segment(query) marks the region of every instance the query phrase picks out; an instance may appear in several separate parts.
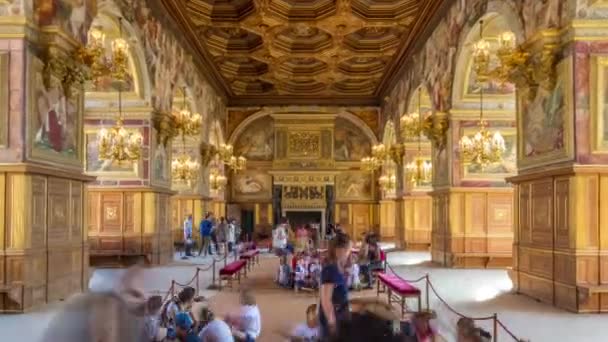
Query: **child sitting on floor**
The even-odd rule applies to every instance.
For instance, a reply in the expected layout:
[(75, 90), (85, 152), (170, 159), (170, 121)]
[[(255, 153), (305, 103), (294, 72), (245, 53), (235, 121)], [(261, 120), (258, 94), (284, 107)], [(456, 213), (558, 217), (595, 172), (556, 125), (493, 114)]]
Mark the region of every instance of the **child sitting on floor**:
[(261, 332), (261, 315), (253, 294), (250, 290), (245, 289), (241, 291), (240, 299), (241, 303), (241, 307), (238, 314), (226, 317), (226, 321), (231, 327), (233, 335), (237, 341), (253, 342), (258, 338)]
[(288, 288), (291, 287), (291, 268), (288, 263), (287, 261), (287, 257), (286, 256), (282, 256), (281, 258), (276, 280), (279, 285), (279, 286)]
[(312, 304), (307, 307), (306, 313), (306, 323), (303, 323), (295, 327), (290, 337), (290, 341), (307, 342), (315, 342), (319, 340), (319, 325), (317, 311), (318, 313), (317, 304)]

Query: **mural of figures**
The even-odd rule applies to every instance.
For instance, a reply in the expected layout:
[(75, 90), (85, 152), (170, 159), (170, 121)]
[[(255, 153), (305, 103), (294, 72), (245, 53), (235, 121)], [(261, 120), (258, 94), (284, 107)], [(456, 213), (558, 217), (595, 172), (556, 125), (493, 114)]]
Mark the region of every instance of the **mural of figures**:
[(270, 199), (272, 196), (272, 177), (268, 174), (256, 171), (244, 171), (246, 172), (236, 174), (233, 178), (233, 198), (240, 200), (259, 200)]
[(522, 109), (523, 147), (523, 155), (526, 157), (533, 157), (540, 156), (564, 149), (565, 141), (565, 123), (567, 111), (565, 94), (564, 92), (567, 88), (563, 75), (567, 75), (564, 69), (566, 62), (561, 62), (558, 68), (558, 79), (553, 90), (549, 91), (540, 86), (535, 97), (531, 102), (523, 100), (521, 108)]
[(73, 36), (75, 38), (83, 43), (87, 41), (87, 33), (94, 16), (97, 10), (97, 0), (34, 0), (34, 7), (36, 11), (36, 15), (41, 26), (52, 25), (56, 25)]
[[(482, 86), (483, 88), (484, 96), (492, 97), (493, 96), (504, 96), (513, 95), (515, 92), (515, 85), (508, 83), (504, 83), (494, 80), (489, 80), (482, 83), (478, 82), (476, 73), (473, 67), (473, 63), (469, 63), (467, 70), (468, 72), (466, 79), (466, 84), (465, 95), (478, 97)], [(498, 60), (494, 52), (491, 54), (490, 65), (490, 70), (491, 70), (498, 66)], [(490, 51), (496, 51), (498, 47), (498, 42), (495, 40), (489, 40), (490, 44)]]
[(372, 190), (373, 192), (371, 174), (358, 171), (345, 171), (336, 176), (337, 194), (337, 200), (367, 200), (372, 199)]
[(170, 180), (170, 170), (169, 163), (167, 157), (167, 153), (166, 148), (160, 144), (154, 149), (154, 153), (152, 165), (152, 171), (153, 179), (158, 182), (167, 184)]
[(100, 160), (99, 157), (98, 141), (97, 136), (97, 131), (90, 131), (85, 133), (86, 155), (86, 165), (85, 172), (93, 174), (113, 174), (123, 177), (133, 176), (133, 177), (137, 176), (137, 164), (132, 162), (127, 162), (119, 163), (106, 160)]
[(80, 108), (79, 104), (78, 95), (67, 98), (58, 82), (56, 80), (48, 90), (43, 84), (41, 74), (36, 74), (34, 84), (35, 88), (33, 97), (34, 111), (34, 116), (32, 124), (35, 149), (47, 151), (52, 155), (74, 158), (78, 157), (77, 145), (79, 112)]
[(274, 138), (274, 128), (272, 118), (268, 116), (265, 116), (249, 124), (239, 136), (234, 146), (234, 152), (238, 155), (244, 155), (249, 160), (259, 161), (272, 160), (273, 156)]
[(371, 153), (371, 143), (363, 131), (349, 120), (339, 117), (335, 119), (334, 138), (334, 158), (338, 161), (359, 161), (363, 158)]
[(5, 0), (1, 2), (0, 3), (0, 16), (17, 16), (22, 15), (22, 0)]

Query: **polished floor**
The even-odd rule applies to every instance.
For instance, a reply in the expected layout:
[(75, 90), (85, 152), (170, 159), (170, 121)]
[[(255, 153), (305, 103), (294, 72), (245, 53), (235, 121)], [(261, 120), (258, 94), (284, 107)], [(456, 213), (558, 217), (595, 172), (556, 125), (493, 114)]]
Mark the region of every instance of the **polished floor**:
[[(499, 318), (517, 337), (533, 341), (570, 341), (601, 342), (608, 341), (608, 331), (605, 327), (608, 317), (604, 315), (578, 315), (569, 313), (535, 301), (527, 297), (511, 293), (512, 284), (505, 270), (454, 270), (435, 267), (429, 263), (430, 254), (417, 252), (394, 252), (389, 254), (389, 263), (398, 274), (407, 279), (413, 279), (428, 274), (438, 294), (457, 311), (471, 316), (490, 316), (496, 312)], [(281, 341), (279, 332), (287, 329), (303, 319), (306, 306), (318, 301), (315, 293), (295, 293), (291, 291), (276, 288), (272, 282), (278, 260), (269, 255), (262, 258), (262, 265), (258, 266), (244, 284), (253, 288), (256, 292), (263, 317), (263, 330), (260, 341)], [(54, 312), (61, 307), (60, 303), (49, 306), (44, 310), (22, 315), (0, 315), (0, 341), (38, 341)], [(164, 293), (169, 289), (171, 279), (185, 283), (192, 278), (196, 268), (195, 263), (209, 265), (209, 259), (194, 259), (183, 261), (176, 257), (176, 262), (170, 266), (153, 268), (145, 270), (139, 284), (147, 293)], [(431, 306), (438, 314), (436, 325), (447, 341), (453, 341), (454, 327), (457, 317), (432, 293), (429, 297)], [(202, 290), (202, 294), (209, 298), (211, 305), (220, 316), (237, 308), (238, 296), (236, 290), (225, 290), (221, 292)], [(102, 269), (93, 272), (90, 284), (92, 290), (111, 289), (124, 270)], [(211, 273), (201, 272), (200, 283), (201, 290), (210, 282)], [(504, 331), (499, 330), (498, 341), (512, 341)], [(355, 296), (375, 296), (375, 292), (356, 292)], [(480, 324), (492, 332), (491, 320)]]

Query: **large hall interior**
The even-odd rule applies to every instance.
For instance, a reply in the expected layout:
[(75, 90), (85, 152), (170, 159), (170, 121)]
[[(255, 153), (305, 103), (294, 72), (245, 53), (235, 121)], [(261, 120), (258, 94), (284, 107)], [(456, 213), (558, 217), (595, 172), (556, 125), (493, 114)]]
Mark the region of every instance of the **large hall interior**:
[[(278, 331), (306, 320), (306, 306), (320, 302), (321, 290), (294, 292), (275, 283), (285, 253), (294, 258), (308, 248), (324, 256), (338, 231), (351, 237), (353, 252), (365, 256), (369, 242), (381, 250), (382, 268), (367, 279), (372, 288), (349, 291), (349, 298), (373, 298), (390, 303), (403, 322), (429, 313), (438, 341), (461, 341), (458, 320), (465, 316), (493, 336), (487, 341), (608, 341), (605, 325), (608, 308), (608, 0), (0, 0), (0, 340), (42, 341), (50, 323), (73, 298), (95, 292), (113, 291), (132, 265), (140, 265), (138, 286), (144, 295), (169, 298), (190, 285), (219, 318), (238, 308), (242, 288), (255, 293), (263, 324), (257, 341), (285, 341)], [(402, 282), (417, 290), (413, 296), (397, 289)], [(247, 274), (230, 271), (241, 259)], [(236, 229), (218, 239), (215, 228)], [(310, 241), (301, 246), (299, 231), (305, 231)], [(289, 242), (277, 249), (284, 229)], [(207, 221), (214, 235), (202, 234)]]

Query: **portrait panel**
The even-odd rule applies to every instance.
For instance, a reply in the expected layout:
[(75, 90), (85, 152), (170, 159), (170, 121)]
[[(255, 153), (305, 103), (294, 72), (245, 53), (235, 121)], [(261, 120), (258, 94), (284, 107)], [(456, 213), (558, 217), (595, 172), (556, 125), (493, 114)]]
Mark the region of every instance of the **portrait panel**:
[[(516, 130), (513, 128), (506, 128), (500, 129), (496, 128), (489, 131), (493, 133), (497, 130), (499, 130), (505, 141), (505, 145), (506, 149), (502, 155), (502, 161), (498, 163), (488, 165), (484, 167), (477, 164), (463, 164), (463, 180), (502, 180), (517, 173), (517, 143)], [(469, 136), (473, 135), (479, 130), (471, 128), (463, 130), (463, 133)]]
[(371, 143), (362, 129), (358, 127), (349, 120), (339, 117), (335, 119), (334, 138), (334, 159), (337, 161), (359, 161), (363, 158), (371, 154)]
[(71, 95), (67, 96), (58, 77), (51, 75), (48, 88), (43, 81), (42, 64), (39, 60), (34, 60), (31, 82), (31, 94), (29, 100), (30, 113), (29, 120), (29, 139), (32, 158), (53, 162), (65, 163), (76, 166), (81, 166), (81, 147), (80, 143), (82, 135), (80, 124), (83, 110), (83, 98), (81, 90), (75, 87), (71, 88)]
[(251, 123), (242, 131), (234, 145), (234, 151), (236, 155), (244, 155), (248, 160), (259, 161), (268, 161), (273, 159), (274, 151), (274, 127), (272, 118), (269, 116), (264, 116)]
[(138, 162), (120, 162), (99, 159), (98, 133), (98, 129), (87, 129), (84, 138), (86, 155), (85, 162), (85, 172), (92, 175), (102, 176), (105, 178), (136, 178), (140, 175), (138, 173), (139, 167)]
[(263, 172), (248, 170), (234, 175), (232, 181), (232, 198), (237, 201), (260, 200), (268, 200), (272, 199), (272, 176)]
[(153, 146), (150, 157), (150, 178), (152, 184), (168, 187), (171, 187), (171, 161), (168, 156), (172, 148), (170, 144), (165, 147), (161, 144), (156, 144), (156, 130), (152, 130), (153, 133), (151, 141)]
[(373, 199), (373, 189), (372, 174), (360, 171), (346, 171), (336, 175), (336, 200), (340, 201), (353, 200), (369, 200)]
[(542, 165), (568, 159), (572, 148), (571, 134), (572, 126), (572, 59), (568, 56), (557, 65), (557, 79), (555, 85), (551, 91), (539, 86), (534, 98), (530, 100), (524, 95), (520, 96), (518, 112), (520, 116), (518, 122), (521, 134), (518, 138), (520, 147), (518, 152), (520, 166), (524, 168)]

